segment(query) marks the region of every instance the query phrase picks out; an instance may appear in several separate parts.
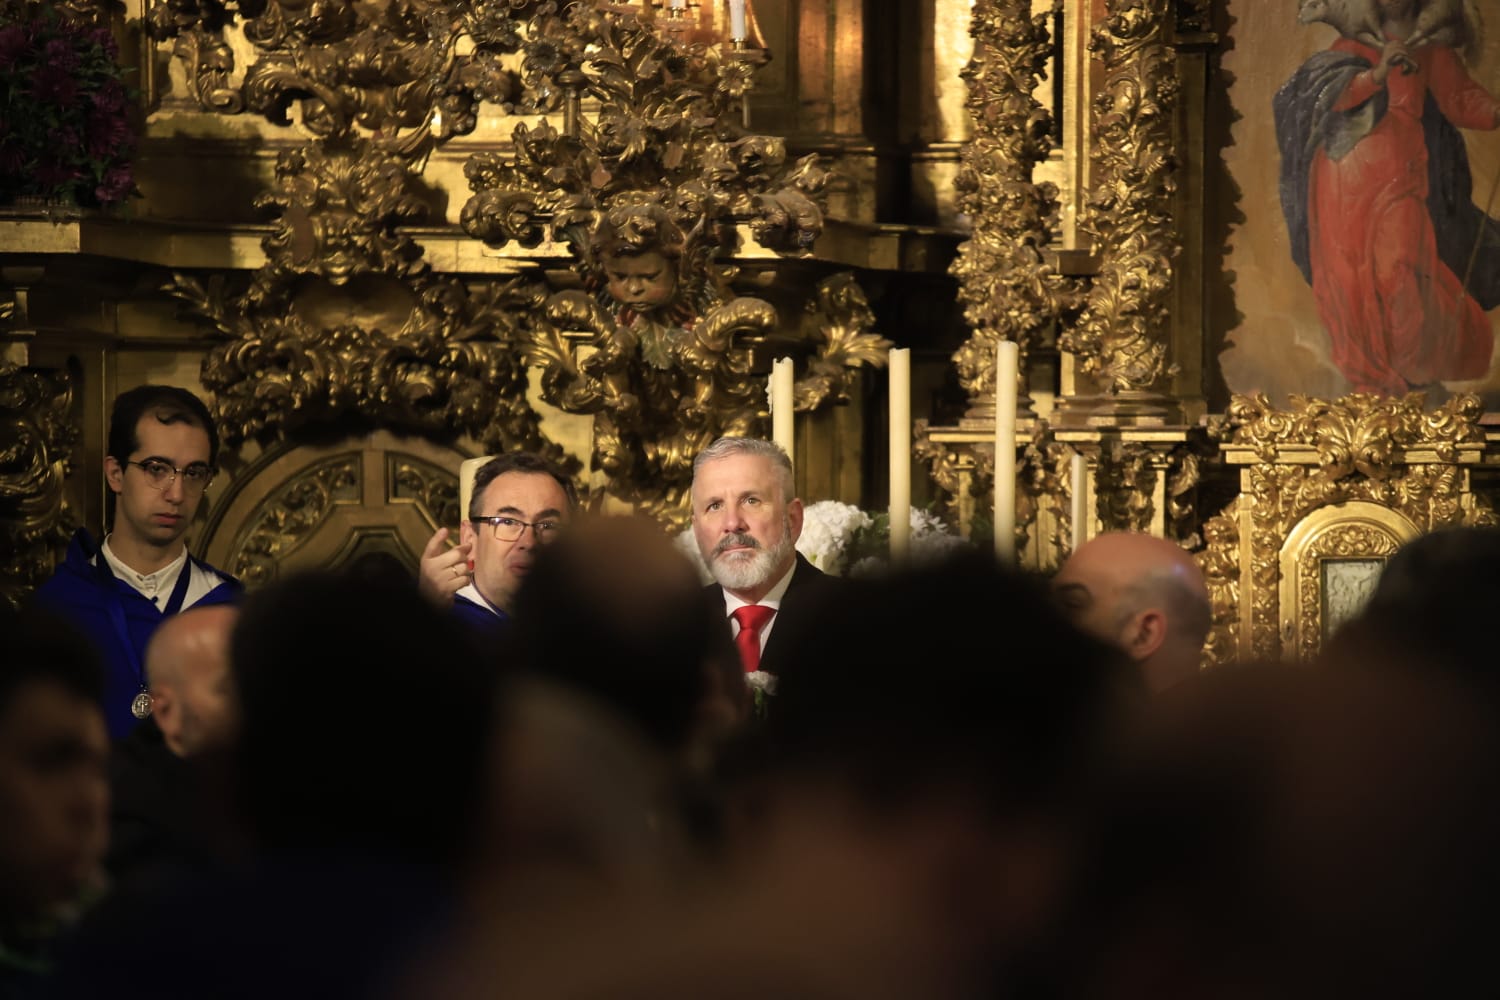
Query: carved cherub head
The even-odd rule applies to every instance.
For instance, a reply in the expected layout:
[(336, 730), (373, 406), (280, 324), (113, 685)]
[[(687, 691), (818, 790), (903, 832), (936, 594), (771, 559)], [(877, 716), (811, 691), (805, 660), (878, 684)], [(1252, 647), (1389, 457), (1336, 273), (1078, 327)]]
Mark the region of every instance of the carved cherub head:
[(609, 210), (596, 229), (591, 242), (592, 254), (604, 280), (606, 293), (620, 306), (644, 315), (669, 307), (679, 299), (680, 269), (686, 246), (686, 238), (682, 230), (663, 207), (657, 204), (641, 203), (620, 205)]

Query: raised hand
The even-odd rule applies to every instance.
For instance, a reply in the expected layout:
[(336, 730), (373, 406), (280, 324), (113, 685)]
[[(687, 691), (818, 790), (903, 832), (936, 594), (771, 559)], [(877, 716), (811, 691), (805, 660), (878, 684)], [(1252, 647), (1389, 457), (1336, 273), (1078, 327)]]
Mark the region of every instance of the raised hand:
[(472, 546), (471, 542), (449, 547), (447, 543), (450, 534), (448, 528), (440, 528), (429, 540), (420, 556), (419, 589), (429, 599), (442, 606), (450, 605), (455, 594), (470, 583), (469, 557)]

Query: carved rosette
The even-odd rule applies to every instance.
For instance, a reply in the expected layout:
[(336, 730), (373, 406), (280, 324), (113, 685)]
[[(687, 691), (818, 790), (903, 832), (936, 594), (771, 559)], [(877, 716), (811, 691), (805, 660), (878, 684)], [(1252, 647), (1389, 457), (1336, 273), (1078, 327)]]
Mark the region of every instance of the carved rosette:
[(1173, 370), (1169, 363), (1167, 322), (1172, 291), (1173, 260), (1180, 250), (1173, 217), (1173, 199), (1176, 192), (1173, 121), (1179, 86), (1174, 53), (1168, 42), (1172, 5), (1164, 0), (1107, 0), (1107, 14), (1095, 30), (1090, 48), (1102, 58), (1106, 80), (1094, 103), (1092, 184), (1083, 221), (1101, 261), (1077, 324), (1059, 335), (1059, 346), (1075, 355), (1082, 370), (1110, 392), (1149, 392), (1158, 389)]
[(71, 470), (71, 455), (79, 437), (77, 423), (72, 417), (73, 381), (65, 372), (45, 372), (0, 361), (0, 600), (14, 607), (51, 574), (59, 552), (76, 526), (63, 492), (65, 479)]
[(994, 401), (996, 343), (1002, 339), (1017, 341), (1024, 355), (1066, 304), (1073, 305), (1079, 294), (1074, 284), (1059, 275), (1043, 254), (1055, 233), (1059, 210), (1055, 185), (1032, 183), (1036, 166), (1046, 160), (1051, 146), (1051, 113), (1032, 95), (1045, 73), (1052, 49), (1047, 12), (1033, 14), (1032, 0), (980, 0), (974, 5), (971, 24), (976, 54), (962, 74), (968, 85), (967, 107), (974, 127), (974, 137), (965, 145), (956, 182), (959, 209), (973, 221), (972, 236), (962, 244), (951, 271), (960, 283), (959, 293), (972, 336), (954, 355), (960, 382), (972, 400)]
[[(1204, 524), (1206, 550), (1199, 556), (1214, 598), (1215, 649), (1263, 659), (1277, 658), (1285, 650), (1280, 628), (1281, 551), (1293, 529), (1313, 511), (1336, 504), (1362, 500), (1399, 513), (1423, 533), (1451, 525), (1495, 524), (1497, 518), (1486, 502), (1469, 488), (1468, 467), (1479, 463), (1484, 444), (1480, 399), (1471, 395), (1458, 395), (1433, 411), (1424, 411), (1421, 393), (1399, 398), (1357, 394), (1334, 400), (1293, 397), (1291, 410), (1277, 410), (1262, 396), (1233, 398), (1224, 432), (1230, 438), (1224, 447), (1231, 460), (1243, 461), (1241, 498), (1228, 511)], [(1235, 634), (1228, 623), (1245, 616), (1241, 602), (1249, 600), (1249, 636)], [(1303, 634), (1298, 649), (1318, 639)], [(1229, 584), (1236, 577), (1242, 585), (1237, 594)]]

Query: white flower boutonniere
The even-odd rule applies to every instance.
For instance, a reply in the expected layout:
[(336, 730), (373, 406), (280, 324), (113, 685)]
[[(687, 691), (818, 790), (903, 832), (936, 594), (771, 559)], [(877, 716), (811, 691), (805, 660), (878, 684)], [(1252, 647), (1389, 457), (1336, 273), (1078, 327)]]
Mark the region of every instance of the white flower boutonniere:
[(777, 679), (774, 675), (763, 671), (756, 671), (745, 674), (746, 683), (752, 694), (754, 715), (758, 718), (764, 718), (767, 713), (769, 699), (776, 694)]

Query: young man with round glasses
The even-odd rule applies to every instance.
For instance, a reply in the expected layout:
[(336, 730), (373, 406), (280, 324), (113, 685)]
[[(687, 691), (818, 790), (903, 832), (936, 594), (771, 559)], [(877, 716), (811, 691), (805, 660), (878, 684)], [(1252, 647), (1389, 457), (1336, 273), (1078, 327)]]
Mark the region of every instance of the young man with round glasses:
[(112, 495), (111, 530), (98, 545), (84, 528), (76, 533), (62, 566), (36, 593), (35, 602), (70, 621), (95, 642), (106, 664), (105, 713), (112, 738), (122, 738), (151, 712), (144, 671), (144, 651), (152, 633), (165, 617), (190, 607), (233, 602), (241, 587), (231, 577), (189, 555), (183, 539), (214, 476), (218, 449), (217, 433), (206, 405), (189, 391), (172, 386), (144, 385), (120, 394), (113, 406), (105, 460), (106, 480)]
[(496, 457), (482, 465), (475, 474), (467, 517), (460, 527), (460, 545), (445, 550), (446, 529), (435, 534), (422, 555), (421, 580), (422, 590), (440, 603), (451, 599), (455, 615), (484, 633), (508, 622), (514, 599), (540, 548), (554, 539), (572, 515), (577, 503), (576, 489), (570, 479), (552, 463), (530, 452), (517, 452)]

